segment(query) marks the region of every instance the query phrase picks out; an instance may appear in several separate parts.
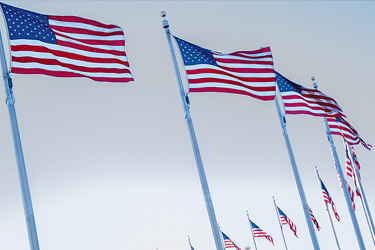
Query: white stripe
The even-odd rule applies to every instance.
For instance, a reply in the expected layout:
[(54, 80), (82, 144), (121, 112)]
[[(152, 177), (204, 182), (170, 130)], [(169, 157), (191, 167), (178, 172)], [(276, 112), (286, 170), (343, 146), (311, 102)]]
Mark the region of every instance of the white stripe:
[(120, 69), (129, 68), (122, 64), (116, 63), (97, 62), (99, 63), (72, 59), (64, 57), (56, 56), (50, 53), (46, 53), (29, 51), (16, 51), (12, 53), (13, 58), (14, 57), (19, 57), (17, 58), (26, 57), (31, 57), (37, 59), (35, 60), (42, 59), (55, 59), (63, 63), (92, 68), (116, 68)]
[(104, 28), (89, 24), (76, 22), (68, 22), (53, 20), (49, 19), (49, 24), (52, 25), (60, 26), (65, 27), (79, 28), (88, 30), (92, 30), (96, 31), (109, 33), (112, 32), (118, 31), (122, 31), (123, 30), (119, 27), (115, 28)]
[[(217, 65), (223, 67), (233, 68), (237, 68), (260, 69), (274, 69), (273, 65), (261, 64), (253, 64), (235, 63), (224, 63), (216, 61)], [(274, 73), (273, 74), (274, 76), (272, 77), (276, 77)]]
[(71, 33), (54, 30), (54, 32), (58, 37), (60, 33), (61, 34), (75, 39), (78, 39), (92, 40), (109, 41), (113, 41), (124, 40), (124, 36), (122, 35), (101, 36), (95, 35), (83, 34)]
[(194, 84), (189, 84), (189, 88), (192, 89), (208, 88), (211, 87), (226, 89), (230, 89), (243, 91), (257, 96), (273, 96), (275, 95), (275, 91), (257, 91), (251, 90), (247, 88), (236, 85), (222, 83), (210, 82), (204, 82), (206, 83)]
[[(100, 53), (87, 51), (74, 48), (70, 47), (62, 46), (61, 45), (45, 43), (38, 40), (17, 39), (19, 40), (11, 40), (10, 42), (12, 46), (23, 45), (27, 45), (45, 47), (52, 50), (59, 51), (67, 52), (79, 55), (96, 58), (116, 58), (124, 61), (128, 61), (126, 56), (120, 56), (114, 55), (107, 53)], [(16, 52), (11, 52), (14, 53)]]
[(98, 77), (119, 78), (132, 78), (132, 75), (128, 73), (103, 73), (91, 72), (87, 72), (76, 70), (74, 70), (57, 65), (48, 65), (36, 63), (24, 63), (12, 62), (12, 68), (34, 69), (41, 69), (50, 71), (54, 71), (71, 72), (80, 74), (91, 77)]

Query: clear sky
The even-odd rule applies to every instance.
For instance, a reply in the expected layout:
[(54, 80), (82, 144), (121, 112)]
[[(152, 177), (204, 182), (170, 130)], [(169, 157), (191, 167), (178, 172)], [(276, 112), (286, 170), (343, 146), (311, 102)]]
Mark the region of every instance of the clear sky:
[[(82, 78), (57, 78), (39, 75), (13, 75), (16, 108), (41, 249), (48, 250), (124, 250), (188, 250), (188, 234), (196, 250), (215, 250), (214, 243), (183, 112), (160, 12), (166, 11), (172, 34), (203, 47), (224, 52), (271, 47), (276, 70), (301, 85), (312, 88), (311, 76), (315, 76), (320, 90), (336, 99), (352, 124), (366, 142), (375, 145), (374, 79), (375, 1), (100, 1), (8, 1), (7, 4), (45, 14), (82, 16), (102, 22), (121, 26), (125, 31), (126, 50), (135, 81), (128, 84), (101, 83)], [(289, 249), (312, 249), (312, 246), (274, 103), (256, 100), (246, 96), (215, 93), (194, 93), (190, 95), (192, 116), (217, 218), (222, 230), (240, 247), (253, 246), (246, 214), (247, 209), (252, 220), (274, 238), (275, 247), (264, 239), (257, 239), (258, 249), (284, 249), (272, 197), (297, 226), (298, 240), (286, 226), (284, 230)], [(321, 176), (334, 200), (342, 222), (333, 221), (343, 250), (359, 249), (343, 195), (338, 183), (322, 118), (303, 115), (288, 115), (287, 127), (308, 202), (322, 229), (317, 235), (321, 249), (336, 249), (335, 242), (313, 166), (317, 164)], [(0, 249), (24, 250), (29, 248), (14, 151), (4, 94), (0, 95)], [(357, 145), (356, 150), (362, 169), (362, 180), (373, 216), (375, 216), (374, 152)], [(357, 216), (366, 246), (369, 250), (374, 247), (360, 202), (357, 197)], [(344, 150), (341, 138), (334, 137), (342, 166), (344, 164)], [(9, 50), (5, 26), (2, 20), (1, 29), (7, 55)]]

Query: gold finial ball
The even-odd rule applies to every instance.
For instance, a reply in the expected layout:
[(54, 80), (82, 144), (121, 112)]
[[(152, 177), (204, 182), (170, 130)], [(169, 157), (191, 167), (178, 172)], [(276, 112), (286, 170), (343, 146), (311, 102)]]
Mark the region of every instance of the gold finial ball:
[(310, 78), (312, 79), (310, 80), (315, 81), (315, 77), (314, 76)]
[(166, 15), (166, 12), (164, 11), (163, 10), (160, 14), (162, 18), (163, 16), (163, 19)]

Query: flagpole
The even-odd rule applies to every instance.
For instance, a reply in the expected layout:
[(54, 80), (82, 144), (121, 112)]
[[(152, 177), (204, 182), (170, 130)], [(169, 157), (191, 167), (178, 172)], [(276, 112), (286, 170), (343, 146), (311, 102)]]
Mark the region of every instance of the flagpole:
[(4, 82), (5, 93), (6, 97), (6, 104), (8, 108), (8, 112), (9, 116), (12, 134), (17, 166), (21, 190), (23, 203), (24, 211), (28, 233), (29, 243), (31, 250), (39, 250), (39, 246), (32, 203), (31, 198), (24, 159), (20, 136), (16, 113), (14, 104), (15, 104), (12, 86), (12, 80), (8, 71), (5, 55), (3, 42), (0, 30), (0, 56), (1, 60), (2, 74)]
[(278, 210), (277, 207), (274, 196), (273, 199), (273, 200), (275, 208), (277, 214), (278, 220), (280, 227), (284, 243), (285, 247), (286, 250), (288, 250), (285, 238), (283, 231), (282, 224), (280, 220), (280, 215)]
[(275, 98), (275, 103), (282, 130), (283, 130), (283, 134), (284, 138), (287, 148), (294, 175), (296, 183), (303, 209), (305, 217), (306, 223), (307, 223), (314, 250), (318, 250), (320, 249), (319, 245), (313, 224), (312, 222), (310, 213), (303, 187), (294, 156), (289, 138), (286, 127), (286, 122), (284, 114), (283, 116), (282, 114), (277, 95), (276, 93)]
[(255, 248), (255, 250), (257, 250), (257, 248), (254, 234), (252, 225), (250, 220), (248, 211), (246, 211), (250, 227), (251, 231), (254, 244)]
[(223, 250), (223, 247), (221, 243), (221, 240), (217, 222), (211, 197), (204, 169), (203, 164), (198, 145), (192, 121), (190, 113), (187, 99), (182, 82), (180, 73), (178, 67), (177, 61), (173, 47), (168, 21), (165, 18), (166, 14), (164, 11), (160, 13), (163, 18), (162, 25), (165, 30), (168, 42), (173, 63), (179, 89), (181, 99), (183, 107), (191, 141), (193, 149), (202, 189), (212, 230), (216, 247), (217, 250)]
[[(345, 182), (345, 178), (343, 173), (339, 159), (334, 142), (332, 137), (326, 117), (323, 117), (325, 122), (327, 138), (330, 144), (334, 161), (336, 168), (338, 174), (339, 174), (341, 181), (344, 195), (347, 205), (352, 222), (359, 246), (361, 250), (362, 250), (366, 249), (364, 243), (362, 235), (360, 231), (360, 230), (357, 218), (354, 212), (353, 206), (350, 198), (347, 186), (347, 183)], [(318, 89), (317, 83), (315, 81), (315, 77), (312, 77), (313, 85), (315, 89)]]
[[(368, 225), (370, 229), (370, 232), (375, 246), (374, 234), (375, 234), (374, 224), (372, 218), (372, 217), (367, 201), (365, 193), (363, 188), (361, 179), (359, 173), (358, 167), (355, 160), (354, 159), (354, 155), (352, 150), (350, 146), (348, 146), (349, 150), (353, 165), (353, 167), (357, 177), (361, 191), (361, 201), (365, 214)], [(368, 220), (370, 220), (371, 224), (371, 227), (370, 225)], [(366, 211), (367, 209), (367, 213), (366, 215)]]
[[(331, 225), (335, 238), (338, 249), (341, 250), (341, 248), (340, 248), (338, 239), (336, 233), (332, 219), (328, 208), (327, 202), (324, 201), (326, 208), (326, 210), (328, 214)], [(315, 166), (315, 170), (317, 177), (319, 176), (317, 168), (317, 166)], [(318, 177), (318, 181), (320, 181), (319, 179)], [(319, 184), (321, 184), (320, 182)]]

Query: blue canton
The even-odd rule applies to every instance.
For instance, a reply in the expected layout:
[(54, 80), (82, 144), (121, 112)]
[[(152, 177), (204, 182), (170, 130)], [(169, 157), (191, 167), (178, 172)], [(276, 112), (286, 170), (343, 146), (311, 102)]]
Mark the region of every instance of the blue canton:
[(21, 9), (1, 3), (0, 3), (3, 10), (4, 15), (7, 22), (10, 40), (23, 39), (37, 40), (48, 43), (56, 44), (56, 38), (54, 33), (48, 23), (48, 17), (49, 16)]
[(180, 49), (185, 66), (190, 65), (206, 64), (210, 64), (216, 66), (217, 66), (217, 64), (210, 50), (206, 49), (190, 43), (174, 36)]
[(292, 91), (297, 92), (301, 94), (302, 94), (301, 90), (301, 86), (289, 80), (281, 75), (277, 72), (276, 73), (276, 79), (280, 92), (285, 92)]

